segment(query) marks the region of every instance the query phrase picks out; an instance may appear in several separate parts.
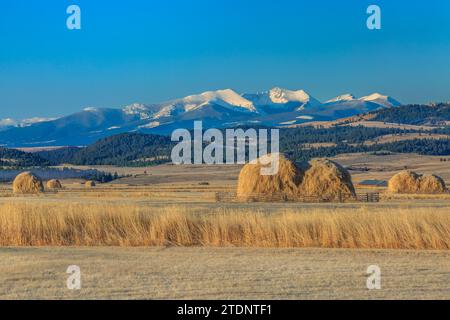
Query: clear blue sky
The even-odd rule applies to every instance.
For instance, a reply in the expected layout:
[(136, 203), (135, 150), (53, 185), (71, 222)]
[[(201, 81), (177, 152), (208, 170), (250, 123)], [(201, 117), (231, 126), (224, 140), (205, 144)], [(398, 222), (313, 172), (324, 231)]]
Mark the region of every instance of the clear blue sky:
[[(450, 0), (411, 1), (401, 0), (315, 0), (136, 0), (119, 1), (85, 0), (5, 0), (0, 2), (0, 118), (11, 117), (19, 119), (35, 116), (58, 116), (77, 111), (86, 106), (105, 107), (119, 107), (133, 102), (152, 103), (219, 88), (231, 88), (241, 93), (263, 90), (278, 86), (294, 89), (305, 89), (317, 98), (323, 100), (347, 92), (363, 95), (376, 91), (390, 95), (405, 103), (450, 100)], [(82, 12), (82, 30), (72, 32), (66, 28), (66, 7), (71, 4), (80, 5)], [(369, 4), (378, 4), (382, 10), (382, 31), (371, 31), (366, 28), (366, 10)]]

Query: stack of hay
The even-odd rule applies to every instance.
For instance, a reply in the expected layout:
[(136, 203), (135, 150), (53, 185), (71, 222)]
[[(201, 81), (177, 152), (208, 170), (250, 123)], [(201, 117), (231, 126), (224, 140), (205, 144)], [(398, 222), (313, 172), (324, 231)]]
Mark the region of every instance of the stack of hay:
[(347, 199), (356, 197), (355, 190), (350, 175), (347, 170), (338, 164), (329, 160), (315, 160), (311, 162), (309, 169), (305, 170), (300, 169), (291, 161), (280, 155), (279, 162), (279, 170), (277, 174), (270, 176), (265, 176), (261, 175), (261, 159), (258, 159), (257, 164), (248, 164), (244, 166), (240, 173), (238, 182), (237, 195), (238, 200), (243, 201), (298, 200), (304, 198), (319, 199), (325, 199), (330, 201)]
[(16, 177), (13, 183), (13, 192), (16, 194), (36, 194), (44, 192), (44, 188), (41, 179), (36, 176), (30, 172), (23, 172)]
[(310, 163), (310, 167), (306, 172), (302, 183), (299, 189), (299, 194), (308, 197), (315, 197), (332, 201), (335, 200), (343, 200), (347, 198), (355, 198), (356, 196), (355, 189), (351, 179), (351, 176), (349, 172), (339, 164), (329, 160), (323, 159), (319, 160), (314, 160)]
[(419, 193), (432, 194), (443, 193), (447, 191), (445, 183), (443, 179), (435, 175), (421, 175), (415, 172), (407, 170), (404, 170), (392, 177), (389, 182), (388, 186), (388, 190), (393, 193), (399, 193), (410, 194)]
[(87, 188), (91, 188), (96, 186), (96, 183), (93, 181), (86, 181), (85, 185)]
[(50, 189), (62, 189), (62, 185), (60, 181), (56, 179), (52, 179), (47, 182), (47, 188)]
[(240, 173), (238, 182), (237, 195), (238, 200), (243, 201), (275, 200), (281, 196), (291, 197), (295, 197), (298, 191), (298, 186), (301, 182), (304, 174), (290, 161), (283, 156), (279, 154), (279, 162), (278, 173), (275, 175), (262, 175), (261, 171), (263, 167), (262, 163), (267, 163), (266, 159), (260, 158), (256, 164), (248, 164), (244, 166)]

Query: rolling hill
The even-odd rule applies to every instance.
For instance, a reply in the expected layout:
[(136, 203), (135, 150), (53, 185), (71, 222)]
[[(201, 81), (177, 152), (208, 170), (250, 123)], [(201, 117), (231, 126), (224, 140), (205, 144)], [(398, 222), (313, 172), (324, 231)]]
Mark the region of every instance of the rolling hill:
[(5, 167), (11, 168), (28, 167), (34, 167), (45, 166), (49, 165), (49, 161), (35, 154), (29, 153), (14, 149), (9, 149), (0, 147), (0, 168)]
[(86, 148), (62, 148), (54, 150), (37, 152), (36, 155), (50, 162), (54, 165), (63, 164), (88, 165), (116, 165), (120, 166), (135, 165), (143, 165), (156, 164), (169, 161), (170, 153), (173, 146), (170, 138), (163, 136), (134, 133), (124, 133), (101, 139)]
[(396, 108), (388, 109), (382, 109), (374, 112), (371, 121), (379, 121), (391, 123), (396, 123), (416, 125), (441, 126), (450, 125), (450, 103), (439, 103), (441, 104), (421, 105), (407, 105)]

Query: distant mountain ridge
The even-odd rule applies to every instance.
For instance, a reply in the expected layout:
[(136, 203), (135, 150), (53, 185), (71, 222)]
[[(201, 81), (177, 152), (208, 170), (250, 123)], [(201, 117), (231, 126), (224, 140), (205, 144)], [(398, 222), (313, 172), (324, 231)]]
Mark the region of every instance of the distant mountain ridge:
[[(314, 123), (291, 127), (285, 127), (280, 132), (280, 150), (291, 158), (298, 161), (305, 160), (315, 157), (329, 157), (344, 153), (361, 152), (390, 152), (417, 153), (427, 155), (450, 155), (450, 104), (442, 103), (430, 105), (408, 105), (391, 108), (384, 108), (361, 115), (318, 124)], [(43, 150), (24, 149), (35, 153), (31, 154), (16, 150), (0, 148), (0, 158), (3, 166), (10, 167), (70, 164), (85, 165), (104, 165), (137, 166), (157, 164), (170, 161), (171, 151), (175, 143), (167, 136), (132, 132), (112, 135), (99, 140), (85, 148), (72, 147), (58, 148), (43, 148)], [(402, 122), (406, 126), (399, 126)], [(395, 136), (396, 140), (391, 140)]]
[(8, 119), (0, 121), (0, 145), (14, 147), (55, 146), (61, 145), (70, 146), (88, 145), (102, 138), (121, 133), (134, 132), (167, 135), (177, 128), (192, 128), (194, 120), (202, 120), (205, 128), (210, 127), (221, 128), (248, 125), (279, 127), (313, 121), (333, 120), (360, 114), (384, 108), (398, 107), (400, 103), (394, 98), (377, 93), (360, 98), (347, 94), (322, 103), (304, 90), (289, 90), (276, 87), (265, 92), (239, 94), (230, 89), (210, 91), (158, 104), (132, 104), (119, 109), (109, 108), (86, 108), (80, 112), (56, 119), (42, 119), (24, 124)]

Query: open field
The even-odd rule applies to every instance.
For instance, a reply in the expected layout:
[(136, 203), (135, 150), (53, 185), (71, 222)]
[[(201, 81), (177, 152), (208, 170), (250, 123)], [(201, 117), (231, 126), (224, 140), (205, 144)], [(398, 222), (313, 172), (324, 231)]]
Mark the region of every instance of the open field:
[[(78, 166), (74, 168), (83, 169), (94, 169), (131, 176), (110, 183), (98, 185), (95, 189), (86, 189), (82, 180), (63, 180), (64, 189), (57, 192), (50, 192), (37, 196), (19, 197), (12, 194), (11, 184), (0, 184), (0, 203), (7, 200), (43, 202), (51, 201), (62, 202), (91, 202), (100, 200), (110, 202), (147, 204), (155, 206), (162, 206), (173, 204), (192, 204), (209, 207), (250, 207), (245, 203), (217, 203), (215, 196), (217, 192), (231, 193), (236, 191), (237, 181), (241, 166), (237, 165), (211, 166), (185, 166), (162, 165), (154, 167), (142, 167), (134, 168), (107, 166)], [(386, 181), (400, 171), (406, 168), (425, 174), (436, 174), (442, 177), (450, 187), (450, 161), (442, 162), (442, 157), (407, 154), (375, 155), (358, 153), (341, 155), (331, 159), (349, 168), (358, 192), (381, 192), (382, 199), (390, 201), (383, 201), (376, 205), (385, 207), (448, 206), (450, 202), (450, 194), (445, 195), (386, 195), (384, 187), (360, 186), (359, 183), (365, 180), (377, 180)], [(273, 208), (323, 207), (328, 208), (347, 206), (353, 209), (357, 204), (326, 204), (266, 203), (264, 204), (251, 204), (250, 206)], [(410, 202), (411, 197), (418, 201)]]
[[(175, 245), (228, 245), (322, 247), (396, 248), (400, 248), (448, 249), (449, 223), (446, 213), (450, 212), (450, 194), (434, 195), (393, 195), (386, 193), (383, 187), (357, 187), (359, 191), (381, 191), (381, 202), (377, 203), (263, 203), (217, 202), (216, 192), (235, 192), (240, 166), (184, 166), (162, 165), (157, 167), (137, 168), (123, 168), (99, 166), (93, 168), (130, 175), (129, 177), (88, 189), (78, 180), (62, 181), (65, 189), (34, 196), (17, 196), (12, 194), (10, 185), (0, 185), (0, 216), (3, 228), (1, 244), (5, 246), (24, 245), (125, 245), (130, 242), (135, 245), (160, 245), (166, 242), (163, 230), (158, 235), (148, 234), (149, 230), (155, 230), (155, 223), (170, 223), (180, 226), (181, 230), (176, 230), (177, 237), (185, 236), (196, 240), (191, 243), (187, 241)], [(450, 166), (438, 158), (413, 155), (386, 155), (352, 154), (337, 156), (335, 160), (350, 168), (355, 183), (368, 179), (386, 180), (405, 167), (424, 173), (437, 173), (449, 183), (450, 179)], [(236, 235), (236, 241), (209, 234), (218, 231), (228, 233), (233, 229), (247, 230)], [(260, 239), (254, 232), (260, 230), (263, 224), (268, 231)], [(245, 238), (256, 240), (252, 245), (238, 239)], [(280, 220), (290, 226), (299, 226), (289, 229), (280, 225)], [(20, 227), (25, 224), (36, 230), (32, 232)], [(398, 238), (392, 238), (382, 227), (390, 230)], [(86, 228), (92, 228), (92, 236), (85, 233)], [(431, 238), (415, 238), (415, 233)], [(283, 245), (280, 234), (287, 235)], [(99, 234), (115, 235), (107, 239)], [(432, 240), (437, 229), (437, 240)], [(308, 231), (306, 225), (314, 228)], [(374, 244), (368, 244), (369, 237)], [(134, 232), (137, 227), (141, 232)], [(121, 237), (114, 237), (125, 232)], [(132, 235), (126, 232), (132, 230)]]
[(405, 168), (415, 171), (422, 174), (436, 174), (442, 177), (450, 187), (450, 161), (443, 162), (441, 159), (449, 159), (449, 157), (433, 156), (425, 156), (414, 154), (400, 154), (378, 155), (360, 153), (356, 154), (344, 154), (335, 157), (332, 159), (345, 166), (350, 168), (354, 183), (369, 179), (388, 180), (394, 175)]
[[(351, 174), (359, 192), (381, 192), (381, 203), (262, 203), (216, 202), (215, 192), (235, 192), (240, 166), (182, 166), (165, 165), (143, 168), (91, 167), (110, 172), (131, 176), (90, 189), (85, 188), (82, 180), (63, 180), (64, 189), (33, 196), (12, 195), (11, 184), (0, 184), (0, 298), (68, 298), (91, 299), (125, 298), (280, 299), (450, 299), (450, 195), (387, 195), (383, 187), (358, 186), (362, 180), (386, 180), (405, 167), (423, 173), (434, 173), (441, 176), (450, 184), (450, 162), (440, 161), (440, 157), (395, 154), (387, 155), (352, 154), (339, 156), (333, 159), (351, 169)], [(75, 292), (65, 288), (67, 266), (76, 264), (82, 268), (83, 290)], [(366, 268), (374, 263), (382, 268), (382, 290), (370, 291), (366, 288)]]
[(372, 140), (365, 141), (364, 144), (370, 146), (370, 145), (379, 144), (391, 143), (395, 142), (411, 140), (422, 139), (434, 139), (438, 140), (445, 139), (450, 139), (450, 136), (442, 134), (433, 134), (411, 133), (407, 133), (405, 134), (391, 134), (378, 137)]
[[(445, 251), (354, 250), (225, 248), (153, 248), (0, 248), (0, 299), (7, 299), (170, 299), (450, 299), (450, 253)], [(78, 265), (81, 269), (82, 290), (78, 291), (68, 290), (66, 286), (67, 277), (66, 270), (69, 265)], [(367, 290), (366, 283), (368, 266), (376, 264), (381, 268), (381, 290)]]
[(359, 115), (355, 117), (345, 118), (333, 121), (316, 121), (293, 125), (287, 126), (285, 127), (290, 128), (312, 126), (316, 128), (330, 128), (337, 125), (346, 126), (351, 126), (355, 127), (362, 126), (372, 128), (389, 128), (403, 130), (431, 131), (437, 127), (422, 125), (411, 125), (405, 124), (389, 123), (378, 121), (367, 121), (371, 118), (365, 119)]

